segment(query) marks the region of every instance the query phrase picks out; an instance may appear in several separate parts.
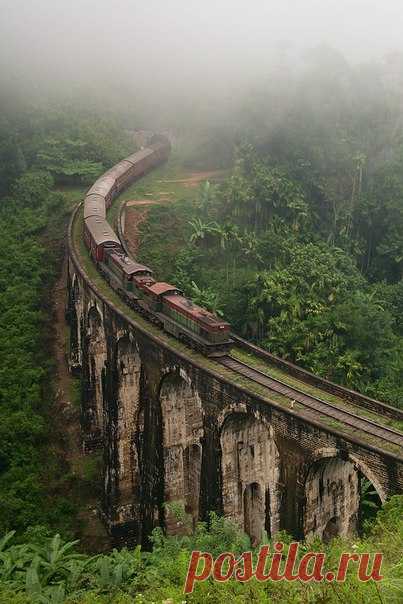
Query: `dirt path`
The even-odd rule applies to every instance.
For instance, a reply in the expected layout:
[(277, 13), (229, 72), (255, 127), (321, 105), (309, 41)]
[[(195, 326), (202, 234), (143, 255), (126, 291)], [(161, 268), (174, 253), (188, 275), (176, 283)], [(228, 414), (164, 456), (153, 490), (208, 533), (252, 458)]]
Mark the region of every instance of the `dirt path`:
[(110, 549), (110, 539), (98, 516), (97, 509), (98, 498), (93, 489), (89, 488), (88, 479), (85, 474), (85, 468), (88, 457), (82, 453), (79, 408), (77, 402), (71, 400), (74, 396), (75, 379), (71, 376), (66, 359), (67, 333), (67, 327), (65, 317), (65, 305), (67, 290), (67, 263), (65, 258), (61, 274), (52, 293), (54, 309), (54, 328), (53, 351), (56, 363), (55, 382), (55, 391), (56, 395), (51, 419), (54, 451), (65, 470), (65, 479), (61, 481), (62, 495), (76, 503), (79, 510), (75, 522), (75, 531), (83, 549), (92, 552), (98, 552)]
[(188, 177), (180, 179), (167, 180), (159, 181), (165, 183), (175, 183), (182, 184), (186, 187), (195, 187), (203, 181), (211, 179), (214, 180), (219, 180), (224, 178), (226, 171), (224, 170), (214, 170), (216, 171), (193, 172)]
[(166, 197), (165, 199), (153, 200), (148, 199), (130, 200), (126, 202), (126, 207), (144, 206), (147, 205), (157, 205), (168, 200)]

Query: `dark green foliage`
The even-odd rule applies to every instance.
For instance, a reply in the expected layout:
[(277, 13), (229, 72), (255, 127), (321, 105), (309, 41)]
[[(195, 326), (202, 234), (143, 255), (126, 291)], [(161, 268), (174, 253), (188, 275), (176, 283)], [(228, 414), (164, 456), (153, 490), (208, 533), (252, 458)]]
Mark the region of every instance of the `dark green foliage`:
[(54, 190), (55, 182), (86, 182), (94, 180), (98, 173), (115, 162), (131, 150), (127, 138), (110, 122), (87, 115), (65, 110), (39, 111), (26, 110), (20, 113), (3, 116), (0, 126), (0, 262), (0, 531), (15, 529), (23, 531), (32, 525), (43, 525), (70, 534), (75, 506), (65, 495), (69, 484), (60, 460), (52, 452), (52, 444), (49, 432), (54, 398), (52, 383), (53, 361), (50, 357), (53, 313), (51, 291), (60, 270), (67, 222), (71, 206), (70, 197)]
[[(361, 583), (357, 577), (357, 567), (351, 564), (345, 583), (334, 583), (330, 586), (325, 582), (271, 582), (259, 583), (252, 579), (249, 583), (241, 584), (231, 580), (225, 583), (209, 581), (196, 584), (193, 594), (185, 596), (183, 591), (190, 555), (193, 550), (211, 553), (215, 559), (222, 552), (232, 552), (237, 555), (250, 549), (249, 539), (229, 521), (211, 514), (209, 526), (199, 522), (194, 533), (183, 537), (166, 537), (159, 528), (153, 532), (153, 550), (149, 553), (141, 552), (139, 547), (133, 550), (123, 550), (92, 557), (78, 554), (75, 549), (75, 542), (64, 542), (59, 535), (51, 537), (41, 531), (31, 532), (29, 539), (20, 545), (15, 543), (15, 537), (12, 532), (0, 539), (0, 603), (72, 603), (89, 604), (112, 603), (121, 604), (154, 602), (160, 604), (170, 597), (175, 604), (185, 601), (194, 604), (218, 604), (233, 601), (239, 604), (278, 602), (289, 604), (304, 602), (316, 602), (360, 604), (371, 604), (376, 601), (394, 604), (400, 602), (402, 573), (401, 560), (401, 543), (403, 527), (402, 497), (396, 496), (389, 500), (368, 527), (366, 538), (347, 540), (336, 539), (329, 546), (317, 541), (301, 545), (300, 556), (309, 551), (326, 552), (326, 569), (336, 569), (342, 552), (364, 553), (381, 551), (384, 557), (382, 569), (383, 580), (377, 584), (372, 581)], [(281, 533), (272, 541), (265, 541), (271, 546), (276, 541), (284, 542), (286, 552), (291, 536)]]
[[(316, 194), (306, 183), (313, 166), (307, 165), (303, 176), (287, 164), (277, 165), (274, 157), (262, 158), (250, 145), (242, 145), (238, 150), (232, 174), (221, 186), (201, 185), (198, 203), (192, 205), (178, 204), (165, 209), (162, 221), (159, 208), (151, 209), (140, 253), (144, 260), (159, 267), (158, 276), (171, 279), (199, 303), (224, 315), (238, 333), (258, 342), (272, 352), (296, 362), (321, 375), (397, 405), (402, 401), (402, 307), (403, 293), (400, 275), (401, 234), (403, 230), (402, 201), (403, 197), (397, 165), (385, 181), (375, 175), (368, 185), (367, 200), (373, 197), (375, 188), (380, 187), (373, 224), (368, 224), (369, 205), (364, 203), (364, 178), (361, 173), (363, 158), (356, 157), (360, 194), (355, 193), (353, 213), (346, 210), (344, 201), (335, 202), (334, 212), (318, 213)], [(330, 194), (333, 185), (324, 162), (321, 192)], [(171, 226), (165, 237), (155, 228), (157, 223)]]
[(87, 143), (80, 140), (69, 140), (46, 138), (43, 141), (38, 151), (38, 165), (56, 176), (59, 181), (80, 181), (84, 183), (89, 184), (97, 178), (103, 171), (103, 165), (99, 162), (94, 162), (86, 159), (86, 151)]
[(26, 107), (17, 113), (10, 112), (3, 116), (0, 125), (0, 197), (8, 193), (16, 178), (28, 168), (37, 171), (45, 171), (53, 177), (57, 184), (75, 185), (80, 184), (89, 185), (105, 170), (133, 151), (133, 144), (129, 135), (124, 134), (117, 118), (100, 118), (97, 112), (91, 113), (91, 107), (81, 111), (76, 107), (44, 107), (40, 110)]
[(18, 138), (15, 126), (9, 122), (4, 114), (0, 120), (0, 197), (8, 192), (11, 185), (18, 176), (22, 173), (25, 168), (25, 162), (24, 157), (18, 142)]
[(45, 231), (49, 235), (49, 217), (51, 208), (55, 222), (63, 225), (65, 210), (61, 198), (49, 188), (53, 183), (52, 178), (43, 173), (26, 173), (16, 181), (13, 187), (13, 197), (6, 200), (0, 207), (0, 416), (0, 526), (3, 531), (12, 527), (23, 529), (31, 524), (38, 524), (44, 522), (46, 490), (41, 481), (43, 446), (47, 436), (45, 415), (53, 396), (52, 390), (45, 386), (49, 370), (49, 361), (45, 343), (49, 310), (45, 302), (45, 293), (52, 285), (60, 258), (57, 248), (47, 249), (44, 244)]

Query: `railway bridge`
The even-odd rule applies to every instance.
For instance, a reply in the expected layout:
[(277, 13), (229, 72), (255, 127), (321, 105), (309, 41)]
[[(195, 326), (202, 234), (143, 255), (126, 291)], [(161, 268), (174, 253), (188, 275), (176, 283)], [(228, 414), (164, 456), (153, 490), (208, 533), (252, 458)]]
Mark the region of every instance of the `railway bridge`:
[[(317, 535), (324, 539), (358, 530), (360, 519), (360, 482), (365, 477), (371, 481), (381, 500), (403, 491), (403, 434), (396, 429), (396, 421), (403, 420), (403, 414), (392, 408), (314, 376), (239, 339), (235, 341), (234, 354), (219, 361), (206, 358), (173, 339), (127, 307), (96, 271), (82, 243), (82, 209), (78, 208), (73, 215), (69, 229), (68, 286), (67, 314), (70, 326), (70, 346), (69, 359), (71, 370), (81, 375), (82, 391), (81, 421), (84, 451), (99, 449), (103, 456), (103, 496), (99, 508), (115, 542), (146, 543), (152, 528), (162, 524), (170, 534), (186, 532), (200, 519), (205, 519), (211, 510), (232, 519), (249, 534), (253, 543), (258, 543), (265, 530), (269, 536), (283, 529), (300, 538)], [(181, 518), (173, 512), (180, 505), (187, 514)]]

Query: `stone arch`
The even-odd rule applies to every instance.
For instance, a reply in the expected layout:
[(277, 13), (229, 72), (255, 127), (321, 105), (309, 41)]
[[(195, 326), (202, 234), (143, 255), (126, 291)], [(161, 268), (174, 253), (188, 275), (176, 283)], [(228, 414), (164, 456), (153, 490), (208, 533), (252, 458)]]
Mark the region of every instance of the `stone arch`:
[(327, 458), (337, 457), (340, 453), (338, 449), (334, 447), (328, 447), (324, 448), (318, 449), (313, 453), (312, 457), (312, 461), (316, 461), (321, 460)]
[(346, 458), (341, 458), (337, 451), (335, 455), (327, 452), (322, 456), (315, 454), (313, 462), (308, 469), (304, 483), (305, 495), (305, 500), (303, 516), (303, 532), (306, 539), (317, 535), (326, 542), (336, 535), (344, 536), (357, 531), (359, 515), (359, 481), (355, 466)]
[(350, 454), (349, 457), (350, 460), (358, 471), (362, 474), (371, 482), (378, 494), (382, 504), (387, 500), (387, 494), (384, 488), (375, 474), (368, 466), (355, 456)]
[(76, 303), (80, 300), (80, 294), (79, 281), (76, 273), (73, 274), (71, 289), (72, 287), (72, 300), (75, 304)]
[(102, 317), (95, 304), (88, 310), (85, 326), (85, 369), (83, 377), (84, 387), (84, 396), (82, 413), (83, 419), (83, 426), (86, 433), (90, 440), (97, 441), (102, 438), (103, 426), (104, 424), (103, 411), (105, 366), (107, 358), (107, 346), (105, 332)]
[(312, 462), (306, 474), (304, 486), (305, 490), (304, 523), (304, 535), (308, 538), (316, 534), (326, 542), (337, 535), (344, 536), (357, 532), (360, 524), (360, 474), (364, 475), (373, 485), (377, 492), (382, 503), (386, 500), (386, 494), (376, 475), (360, 460), (356, 456), (349, 454), (344, 454), (335, 447), (319, 449), (313, 455)]
[(224, 513), (231, 518), (244, 530), (248, 533), (255, 545), (261, 540), (264, 529), (270, 535), (275, 534), (279, 529), (279, 519), (280, 497), (279, 490), (280, 468), (280, 456), (273, 437), (273, 430), (266, 422), (251, 415), (240, 413), (234, 413), (226, 418), (221, 433), (222, 465), (223, 497)]
[[(162, 416), (163, 456), (164, 468), (164, 502), (180, 502), (190, 515), (194, 524), (199, 518), (200, 480), (202, 449), (201, 443), (203, 435), (203, 417), (201, 401), (197, 393), (193, 388), (187, 375), (183, 372), (172, 372), (167, 374), (162, 378), (159, 391), (159, 398)], [(166, 515), (166, 524), (168, 532), (173, 533), (183, 532), (186, 528), (168, 511)]]

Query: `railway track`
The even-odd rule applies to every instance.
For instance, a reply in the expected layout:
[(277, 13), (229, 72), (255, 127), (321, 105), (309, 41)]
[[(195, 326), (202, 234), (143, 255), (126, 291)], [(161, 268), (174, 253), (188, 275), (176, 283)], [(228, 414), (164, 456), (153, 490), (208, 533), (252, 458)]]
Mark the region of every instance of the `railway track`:
[(365, 418), (324, 400), (309, 394), (278, 379), (267, 375), (263, 372), (229, 355), (216, 360), (221, 364), (229, 369), (250, 379), (276, 393), (284, 396), (302, 405), (308, 409), (317, 413), (339, 421), (346, 425), (399, 446), (403, 451), (403, 433), (400, 432), (390, 427), (381, 425), (368, 418)]

